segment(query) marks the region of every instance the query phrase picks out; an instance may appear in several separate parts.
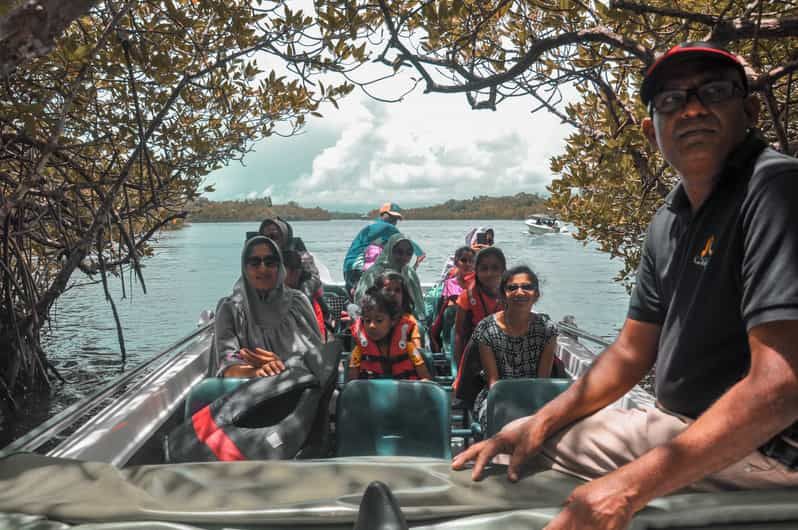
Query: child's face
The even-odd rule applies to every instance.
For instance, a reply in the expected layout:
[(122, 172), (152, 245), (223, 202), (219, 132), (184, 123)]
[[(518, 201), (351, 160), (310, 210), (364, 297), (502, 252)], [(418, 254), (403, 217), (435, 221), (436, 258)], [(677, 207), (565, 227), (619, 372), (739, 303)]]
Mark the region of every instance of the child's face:
[(463, 252), (459, 259), (457, 261), (456, 265), (458, 269), (463, 275), (468, 274), (474, 271), (474, 259), (475, 257), (473, 252)]
[(299, 282), (301, 274), (301, 269), (296, 269), (286, 268), (286, 273), (284, 281), (285, 285), (291, 288), (295, 289), (299, 289)]
[(393, 327), (394, 323), (386, 313), (376, 309), (371, 309), (364, 312), (361, 318), (366, 335), (371, 339), (375, 341), (380, 341), (388, 337)]
[(476, 274), (481, 284), (490, 289), (498, 289), (501, 280), (501, 276), (504, 271), (499, 257), (493, 255), (489, 255), (482, 258), (476, 268)]
[(392, 299), (401, 307), (403, 303), (403, 294), (402, 285), (399, 280), (386, 280), (383, 285), (382, 292), (388, 297)]

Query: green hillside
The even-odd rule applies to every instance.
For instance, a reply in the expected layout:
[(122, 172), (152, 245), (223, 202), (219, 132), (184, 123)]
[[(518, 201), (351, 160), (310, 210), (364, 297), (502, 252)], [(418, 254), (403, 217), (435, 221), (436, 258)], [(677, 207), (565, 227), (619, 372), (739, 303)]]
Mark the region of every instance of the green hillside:
[[(495, 197), (483, 196), (462, 200), (451, 199), (444, 203), (431, 206), (414, 208), (404, 208), (403, 213), (407, 219), (429, 220), (435, 219), (522, 219), (531, 213), (541, 213), (546, 211), (546, 200), (536, 194), (520, 193), (513, 196)], [(194, 204), (188, 219), (193, 222), (226, 222), (259, 221), (268, 216), (278, 215), (289, 221), (307, 220), (354, 219), (360, 218), (362, 214), (329, 211), (320, 207), (306, 208), (292, 201), (283, 205), (272, 205), (268, 199), (259, 199), (239, 201), (210, 201), (203, 199)], [(367, 217), (377, 217), (377, 208), (367, 213)]]

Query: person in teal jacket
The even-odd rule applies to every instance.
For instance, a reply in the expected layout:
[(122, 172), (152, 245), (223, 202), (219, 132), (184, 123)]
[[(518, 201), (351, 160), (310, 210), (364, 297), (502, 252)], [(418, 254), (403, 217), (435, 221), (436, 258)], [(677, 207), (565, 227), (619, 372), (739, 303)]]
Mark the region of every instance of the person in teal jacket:
[[(357, 284), (363, 272), (364, 254), (367, 247), (374, 242), (384, 245), (391, 236), (399, 232), (396, 224), (403, 218), (400, 207), (395, 203), (384, 203), (379, 210), (379, 218), (362, 229), (353, 240), (346, 254), (343, 265), (343, 274), (347, 291), (350, 293)], [(413, 245), (417, 260), (416, 265), (422, 261), (425, 255), (422, 249), (414, 241)]]

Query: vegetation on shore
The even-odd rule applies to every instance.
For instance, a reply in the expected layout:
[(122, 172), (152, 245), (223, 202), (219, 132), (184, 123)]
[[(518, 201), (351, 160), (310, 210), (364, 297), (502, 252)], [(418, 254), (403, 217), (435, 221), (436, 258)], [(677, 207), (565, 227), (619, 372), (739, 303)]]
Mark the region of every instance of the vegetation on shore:
[[(402, 211), (406, 218), (422, 220), (467, 219), (522, 219), (533, 213), (542, 213), (546, 211), (546, 200), (537, 194), (519, 193), (513, 196), (493, 197), (481, 196), (463, 200), (451, 199), (441, 204), (416, 208), (406, 208)], [(283, 205), (272, 205), (268, 199), (253, 199), (241, 201), (214, 201), (202, 200), (197, 202), (195, 210), (188, 215), (191, 222), (230, 222), (259, 221), (266, 217), (278, 215), (288, 221), (309, 220), (353, 219), (363, 217), (358, 213), (328, 211), (319, 207), (308, 208), (303, 207), (293, 201)], [(366, 214), (367, 217), (376, 217), (378, 212), (374, 209)]]
[(261, 198), (236, 201), (210, 201), (206, 199), (199, 200), (189, 214), (188, 220), (192, 222), (233, 222), (258, 221), (271, 216), (279, 216), (288, 221), (309, 220), (356, 219), (361, 215), (357, 213), (331, 212), (317, 206), (312, 208), (304, 207), (293, 201), (283, 204), (272, 204), (270, 200)]

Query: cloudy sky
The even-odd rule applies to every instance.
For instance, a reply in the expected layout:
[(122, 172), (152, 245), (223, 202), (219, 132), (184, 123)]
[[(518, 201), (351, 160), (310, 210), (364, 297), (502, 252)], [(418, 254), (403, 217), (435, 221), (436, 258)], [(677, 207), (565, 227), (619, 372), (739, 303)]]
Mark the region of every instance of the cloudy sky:
[[(383, 103), (370, 98), (357, 89), (339, 103), (339, 111), (330, 106), (321, 110), (325, 118), (312, 118), (303, 133), (289, 138), (273, 137), (256, 144), (242, 165), (236, 162), (207, 176), (206, 183), (214, 185), (216, 191), (206, 195), (212, 200), (255, 198), (270, 195), (276, 204), (293, 200), (304, 206), (316, 206), (339, 211), (366, 211), (390, 200), (405, 206), (431, 205), (453, 198), (460, 199), (480, 195), (510, 195), (523, 191), (545, 194), (545, 188), (552, 179), (548, 159), (559, 152), (570, 129), (546, 112), (529, 113), (535, 103), (529, 98), (517, 98), (501, 103), (496, 111), (471, 110), (463, 94), (424, 94), (420, 87), (398, 103)], [(381, 86), (379, 95), (389, 96), (402, 88)], [(402, 85), (402, 79), (390, 82)]]

